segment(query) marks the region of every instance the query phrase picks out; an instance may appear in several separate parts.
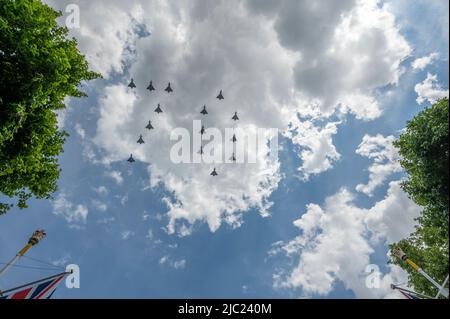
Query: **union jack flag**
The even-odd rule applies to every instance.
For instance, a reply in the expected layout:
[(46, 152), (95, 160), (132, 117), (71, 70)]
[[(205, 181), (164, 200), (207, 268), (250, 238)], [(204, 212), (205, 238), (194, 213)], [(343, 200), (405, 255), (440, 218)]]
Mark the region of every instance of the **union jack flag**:
[(62, 273), (57, 275), (50, 277), (25, 285), (12, 289), (4, 291), (5, 292), (0, 291), (0, 299), (50, 299), (59, 284), (66, 275), (68, 273)]

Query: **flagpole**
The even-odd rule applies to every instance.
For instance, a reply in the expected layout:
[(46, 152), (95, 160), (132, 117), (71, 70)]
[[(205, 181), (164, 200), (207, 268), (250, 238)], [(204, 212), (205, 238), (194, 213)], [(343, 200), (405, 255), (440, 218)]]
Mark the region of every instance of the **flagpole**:
[(392, 253), (407, 263), (415, 270), (423, 276), (438, 289), (438, 294), (442, 294), (444, 297), (448, 298), (449, 296), (449, 291), (438, 283), (422, 269), (410, 259), (409, 258), (400, 248), (398, 248), (394, 250), (393, 249)]
[(28, 241), (28, 242), (13, 258), (13, 259), (8, 262), (0, 271), (0, 277), (6, 273), (31, 247), (39, 243), (46, 235), (45, 231), (43, 230), (36, 230), (32, 235)]
[(449, 275), (448, 274), (445, 280), (441, 286), (441, 287), (438, 292), (436, 296), (435, 295), (435, 299), (438, 299), (440, 294), (445, 295), (441, 292), (445, 289), (446, 289), (445, 286), (447, 283), (449, 279)]

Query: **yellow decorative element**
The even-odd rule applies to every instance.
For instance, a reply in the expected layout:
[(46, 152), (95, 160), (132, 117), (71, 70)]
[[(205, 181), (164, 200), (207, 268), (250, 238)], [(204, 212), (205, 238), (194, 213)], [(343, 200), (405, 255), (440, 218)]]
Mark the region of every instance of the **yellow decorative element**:
[(19, 256), (23, 256), (33, 245), (30, 243), (29, 243), (21, 249), (18, 254)]
[(406, 262), (417, 271), (419, 270), (418, 264), (417, 266), (413, 261), (410, 260), (410, 259), (406, 259)]

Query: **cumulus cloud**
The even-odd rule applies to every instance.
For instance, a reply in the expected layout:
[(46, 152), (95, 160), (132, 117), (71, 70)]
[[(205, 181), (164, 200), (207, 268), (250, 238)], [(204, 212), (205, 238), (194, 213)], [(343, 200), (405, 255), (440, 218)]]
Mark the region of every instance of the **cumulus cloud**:
[(75, 204), (70, 201), (65, 193), (61, 191), (52, 203), (53, 207), (53, 214), (64, 217), (68, 223), (74, 224), (81, 223), (85, 223), (87, 219), (88, 213), (88, 208), (81, 204)]
[(69, 261), (72, 257), (71, 254), (66, 252), (66, 253), (62, 256), (61, 257), (51, 261), (52, 264), (59, 267), (63, 267), (67, 265)]
[(384, 183), (389, 176), (396, 172), (400, 172), (402, 169), (400, 163), (400, 156), (397, 149), (394, 147), (393, 142), (395, 141), (395, 137), (391, 135), (386, 137), (379, 134), (372, 136), (366, 134), (357, 149), (355, 153), (373, 160), (373, 164), (369, 165), (369, 182), (366, 184), (359, 184), (356, 186), (356, 190), (370, 196), (372, 196), (375, 189)]
[(99, 211), (104, 212), (107, 210), (108, 206), (106, 204), (101, 201), (94, 199), (93, 201), (92, 199), (92, 204), (94, 207), (95, 208)]
[(97, 194), (102, 195), (107, 195), (109, 192), (107, 188), (105, 186), (101, 185), (101, 186), (94, 188), (94, 190)]
[(75, 128), (76, 133), (79, 135), (82, 140), (84, 140), (86, 136), (86, 133), (84, 129), (80, 123), (76, 123)]
[[(144, 11), (139, 3), (116, 1), (112, 5), (112, 1), (103, 0), (97, 1), (67, 1), (45, 0), (46, 3), (64, 12), (69, 4), (78, 4), (80, 15), (80, 28), (70, 28), (70, 35), (80, 39), (79, 44), (80, 50), (85, 53), (86, 57), (94, 71), (100, 72), (106, 78), (110, 78), (113, 74), (122, 74), (127, 64), (133, 59), (134, 53), (134, 45), (137, 39), (145, 33), (142, 29), (143, 17)], [(65, 23), (67, 16), (61, 17), (61, 23)]]
[(160, 258), (159, 263), (162, 265), (167, 265), (175, 269), (184, 269), (186, 265), (186, 261), (185, 259), (177, 260), (172, 260), (171, 256), (165, 255), (164, 256)]
[(116, 183), (116, 184), (121, 185), (123, 183), (123, 179), (122, 174), (120, 171), (113, 170), (108, 172), (107, 171), (106, 176), (107, 176), (113, 179)]
[(339, 123), (334, 122), (328, 123), (322, 128), (317, 126), (311, 121), (305, 120), (307, 121), (296, 121), (291, 130), (286, 133), (286, 136), (290, 138), (294, 144), (300, 147), (299, 156), (303, 163), (299, 169), (304, 180), (308, 180), (311, 175), (320, 173), (332, 168), (334, 161), (340, 159), (340, 155), (337, 151), (333, 143), (332, 138), (337, 132), (337, 126)]
[(378, 202), (371, 208), (367, 212), (364, 221), (371, 233), (373, 240), (377, 241), (383, 239), (389, 243), (396, 242), (410, 235), (414, 230), (416, 223), (414, 219), (420, 215), (421, 208), (413, 203), (404, 192), (401, 188), (399, 182), (391, 182), (388, 191), (387, 196), (382, 200)]
[(435, 52), (420, 58), (415, 59), (411, 64), (412, 68), (415, 70), (424, 70), (427, 66), (431, 64), (438, 59), (439, 55), (439, 54)]
[[(151, 188), (162, 184), (172, 196), (164, 199), (168, 209), (168, 233), (190, 234), (194, 222), (205, 221), (213, 232), (224, 222), (235, 228), (242, 224), (242, 212), (254, 208), (267, 217), (271, 204), (269, 197), (278, 186), (280, 162), (266, 157), (267, 149), (263, 148), (256, 164), (217, 164), (213, 165), (175, 164), (170, 161), (170, 132), (177, 127), (187, 128), (192, 132), (192, 119), (200, 119), (200, 108), (206, 103), (209, 113), (203, 123), (208, 127), (224, 128), (233, 126), (231, 116), (238, 110), (240, 119), (237, 127), (250, 134), (260, 128), (277, 128), (282, 132), (290, 127), (290, 135), (300, 147), (301, 169), (304, 178), (331, 169), (340, 156), (332, 142), (332, 136), (337, 134), (337, 122), (326, 123), (327, 118), (337, 112), (354, 114), (358, 119), (369, 120), (380, 116), (382, 110), (377, 101), (377, 88), (396, 84), (402, 73), (401, 63), (410, 53), (409, 45), (400, 34), (393, 16), (381, 2), (373, 0), (352, 0), (319, 2), (286, 0), (273, 2), (261, 1), (179, 1), (176, 5), (157, 1), (98, 1), (92, 2), (70, 1), (80, 4), (81, 29), (72, 31), (91, 64), (111, 78), (112, 73), (120, 75), (120, 83), (110, 83), (103, 88), (98, 102), (100, 110), (93, 145), (86, 152), (86, 157), (97, 164), (123, 161), (131, 152), (136, 159), (148, 165)], [(312, 119), (297, 121), (297, 114), (320, 117), (326, 122), (320, 126)], [(134, 78), (138, 88), (133, 92), (125, 87), (130, 77)], [(161, 91), (169, 80), (175, 91), (170, 96)], [(164, 113), (156, 117), (152, 110), (161, 103)], [(220, 89), (224, 90), (225, 100), (220, 102), (214, 99)], [(157, 90), (151, 94), (145, 89), (151, 79)], [(152, 120), (155, 130), (144, 132), (148, 120)], [(209, 174), (214, 166), (220, 174), (213, 180)], [(136, 141), (141, 133), (146, 144), (137, 146)], [(50, 2), (63, 9), (65, 1)], [(101, 160), (95, 157), (100, 153), (106, 155)], [(267, 141), (275, 136), (268, 134)], [(144, 36), (147, 29), (151, 36)], [(103, 151), (96, 153), (94, 147)]]
[(129, 230), (125, 230), (121, 232), (121, 237), (123, 240), (127, 240), (136, 233), (132, 232), (134, 231)]
[(301, 289), (303, 296), (318, 295), (327, 295), (332, 291), (335, 283), (339, 280), (359, 298), (374, 298), (391, 297), (389, 283), (405, 280), (405, 273), (399, 271), (396, 266), (390, 266), (390, 272), (381, 275), (380, 289), (367, 289), (366, 284), (366, 268), (371, 262), (370, 258), (374, 251), (373, 245), (381, 240), (392, 242), (409, 235), (414, 229), (414, 218), (419, 215), (420, 208), (413, 203), (401, 189), (398, 182), (391, 182), (386, 197), (369, 209), (357, 207), (354, 203), (354, 195), (345, 189), (341, 189), (338, 193), (327, 198), (323, 206), (315, 204), (308, 204), (306, 212), (293, 224), (301, 230), (301, 234), (288, 243), (281, 242), (275, 243), (270, 255), (282, 252), (289, 256), (297, 256), (299, 260), (298, 264), (292, 269), (274, 274), (275, 286), (279, 288), (290, 288)]
[(438, 81), (437, 75), (435, 75), (428, 73), (426, 78), (423, 82), (416, 84), (414, 89), (418, 96), (416, 100), (418, 104), (422, 104), (425, 102), (432, 104), (441, 99), (449, 96), (449, 90), (442, 88)]
[[(361, 119), (372, 119), (381, 115), (381, 109), (374, 95), (378, 87), (397, 84), (402, 73), (401, 62), (410, 55), (411, 49), (400, 33), (395, 23), (395, 18), (380, 1), (324, 1), (319, 4), (306, 1), (281, 1), (270, 10), (260, 10), (270, 16), (274, 16), (275, 22), (274, 26), (281, 44), (288, 49), (299, 52), (300, 58), (294, 69), (295, 87), (308, 98), (314, 100), (325, 114), (331, 114), (337, 108), (354, 114)], [(253, 7), (258, 7), (260, 1), (249, 1)]]

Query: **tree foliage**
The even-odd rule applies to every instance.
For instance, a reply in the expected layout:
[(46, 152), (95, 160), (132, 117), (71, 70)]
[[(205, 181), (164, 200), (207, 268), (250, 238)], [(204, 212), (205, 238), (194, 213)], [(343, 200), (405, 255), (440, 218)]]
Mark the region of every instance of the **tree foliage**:
[[(401, 165), (405, 168), (409, 176), (402, 186), (414, 202), (423, 207), (423, 211), (418, 220), (418, 226), (415, 232), (408, 238), (392, 246), (399, 246), (412, 260), (417, 262), (421, 268), (439, 282), (443, 282), (449, 271), (449, 196), (448, 192), (449, 182), (449, 112), (448, 99), (442, 99), (430, 107), (424, 110), (408, 123), (406, 130), (395, 144), (402, 157)], [(438, 292), (425, 278), (400, 261), (392, 260), (408, 271), (410, 282), (417, 291), (429, 295), (434, 295)]]
[[(63, 146), (67, 133), (58, 129), (56, 110), (65, 108), (64, 100), (67, 96), (78, 97), (86, 96), (78, 88), (82, 81), (96, 79), (101, 76), (89, 70), (85, 57), (77, 50), (77, 40), (68, 38), (68, 29), (57, 24), (56, 19), (62, 15), (38, 0), (0, 0), (0, 192), (10, 198), (17, 200), (17, 207), (24, 208), (28, 199), (33, 196), (37, 198), (49, 198), (55, 190), (60, 171), (57, 157), (63, 150)], [(0, 214), (4, 213), (14, 205), (3, 200), (0, 203)]]

